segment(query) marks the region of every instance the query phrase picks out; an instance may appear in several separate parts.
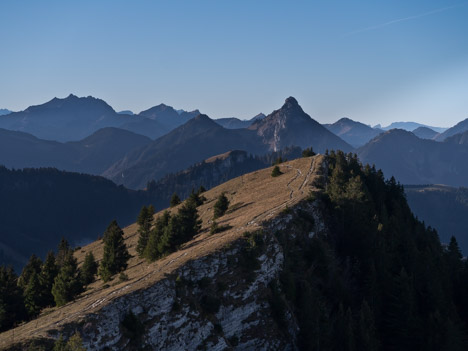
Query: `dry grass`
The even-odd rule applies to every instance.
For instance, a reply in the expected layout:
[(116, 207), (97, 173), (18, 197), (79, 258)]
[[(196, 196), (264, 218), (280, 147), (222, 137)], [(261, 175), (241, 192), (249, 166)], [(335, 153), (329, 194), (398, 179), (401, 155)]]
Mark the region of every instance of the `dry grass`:
[[(183, 265), (188, 261), (202, 257), (224, 247), (231, 242), (241, 237), (245, 231), (253, 231), (260, 228), (263, 222), (277, 216), (286, 206), (290, 207), (307, 197), (324, 156), (318, 155), (313, 157), (299, 159), (281, 164), (280, 169), (284, 174), (278, 177), (271, 177), (272, 167), (251, 173), (229, 181), (204, 193), (207, 200), (198, 210), (203, 223), (201, 233), (179, 250), (156, 262), (149, 263), (138, 258), (135, 250), (138, 238), (136, 224), (132, 224), (124, 229), (126, 243), (132, 256), (126, 272), (129, 281), (119, 282), (117, 274), (107, 288), (100, 279), (89, 286), (87, 291), (76, 300), (64, 306), (46, 310), (37, 319), (22, 325), (12, 330), (0, 334), (0, 346), (4, 347), (31, 338), (46, 337), (49, 330), (58, 329), (65, 324), (82, 320), (87, 314), (96, 312), (117, 297), (139, 289), (145, 289)], [(230, 229), (210, 236), (210, 229), (213, 212), (213, 206), (218, 196), (224, 191), (230, 202), (230, 207), (225, 215), (217, 220), (219, 225), (229, 225)], [(97, 260), (102, 259), (102, 241), (96, 241), (76, 251), (75, 255), (80, 265), (83, 261), (86, 253), (92, 251)], [(170, 209), (173, 213), (178, 207)]]

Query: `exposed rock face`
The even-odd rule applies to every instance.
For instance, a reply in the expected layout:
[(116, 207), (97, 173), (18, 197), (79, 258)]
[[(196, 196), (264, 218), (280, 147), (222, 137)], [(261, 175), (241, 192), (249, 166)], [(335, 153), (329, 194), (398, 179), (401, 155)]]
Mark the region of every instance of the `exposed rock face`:
[[(299, 329), (296, 323), (293, 310), (286, 308), (284, 319), (287, 327), (280, 328), (273, 314), (270, 300), (272, 292), (270, 283), (277, 282), (283, 265), (283, 249), (276, 239), (274, 232), (285, 230), (293, 237), (302, 234), (291, 231), (290, 222), (296, 218), (295, 211), (307, 211), (314, 219), (314, 230), (308, 234), (309, 239), (317, 232), (325, 231), (319, 209), (309, 202), (303, 202), (289, 212), (265, 223), (263, 232), (259, 234), (256, 243), (255, 260), (251, 261), (253, 235), (239, 240), (227, 247), (210, 255), (190, 262), (165, 279), (158, 282), (147, 289), (141, 290), (119, 297), (96, 313), (88, 315), (79, 324), (73, 323), (65, 326), (61, 332), (65, 335), (79, 331), (88, 350), (132, 350), (135, 345), (150, 350), (293, 350), (297, 350), (297, 334)], [(141, 335), (133, 340), (127, 337), (122, 322), (131, 311), (141, 323)], [(51, 332), (51, 336), (58, 337), (58, 333)]]
[(344, 141), (314, 120), (307, 114), (303, 110), (294, 97), (288, 97), (281, 108), (273, 112), (263, 119), (255, 121), (248, 129), (253, 130), (260, 136), (271, 151), (276, 151), (288, 146), (297, 146), (304, 148), (312, 146), (315, 151), (323, 152), (327, 149), (340, 149), (344, 151), (349, 151), (353, 148)]
[[(292, 311), (286, 311), (287, 330), (280, 330), (272, 314), (269, 299), (271, 292), (269, 283), (277, 280), (283, 264), (283, 249), (278, 243), (272, 232), (287, 229), (295, 214), (286, 214), (266, 223), (257, 254), (258, 267), (249, 267), (250, 263), (245, 257), (249, 248), (248, 240), (239, 240), (228, 248), (191, 262), (180, 269), (174, 274), (147, 289), (122, 296), (106, 306), (96, 314), (89, 315), (78, 327), (74, 325), (69, 328), (72, 333), (78, 329), (83, 337), (85, 345), (89, 350), (116, 350), (131, 349), (132, 341), (125, 337), (122, 331), (122, 321), (131, 310), (144, 325), (143, 335), (136, 342), (143, 347), (156, 350), (195, 350), (199, 349), (216, 350), (297, 350), (296, 339), (298, 329)], [(311, 204), (306, 203), (297, 207), (306, 210), (317, 219), (315, 232), (324, 230), (320, 216)]]

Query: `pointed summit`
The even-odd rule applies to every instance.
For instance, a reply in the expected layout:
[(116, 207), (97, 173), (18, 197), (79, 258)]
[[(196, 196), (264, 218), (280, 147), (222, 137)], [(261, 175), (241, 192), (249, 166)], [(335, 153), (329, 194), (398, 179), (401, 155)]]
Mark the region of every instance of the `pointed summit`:
[(297, 100), (293, 97), (291, 96), (286, 99), (284, 104), (282, 108), (295, 108), (300, 107)]
[(268, 145), (271, 151), (277, 151), (289, 146), (298, 146), (304, 148), (312, 146), (316, 152), (323, 152), (327, 149), (340, 149), (344, 151), (350, 151), (352, 147), (314, 120), (307, 114), (303, 110), (297, 101), (294, 97), (288, 97), (285, 101), (284, 105), (279, 109), (274, 111), (264, 119), (255, 121), (248, 129), (253, 130), (262, 138), (264, 143)]

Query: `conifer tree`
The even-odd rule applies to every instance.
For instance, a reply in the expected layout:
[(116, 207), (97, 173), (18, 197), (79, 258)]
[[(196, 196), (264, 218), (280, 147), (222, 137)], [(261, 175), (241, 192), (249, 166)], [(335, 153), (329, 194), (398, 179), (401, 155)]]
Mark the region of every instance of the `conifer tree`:
[(57, 306), (61, 306), (74, 299), (76, 295), (82, 291), (82, 286), (77, 265), (76, 259), (70, 249), (67, 255), (63, 259), (62, 265), (58, 274), (54, 281), (52, 289), (52, 293), (54, 297), (55, 302)]
[(29, 281), (31, 277), (34, 273), (38, 275), (39, 274), (41, 270), (42, 262), (40, 258), (39, 258), (34, 254), (32, 254), (29, 260), (26, 265), (25, 265), (19, 278), (18, 279), (18, 285), (24, 290), (29, 282)]
[(66, 351), (86, 351), (86, 348), (84, 347), (82, 338), (79, 332), (77, 332), (72, 336), (71, 336), (66, 345)]
[(314, 152), (312, 147), (308, 148), (307, 148), (302, 151), (302, 157), (310, 157), (315, 155), (315, 152)]
[(54, 298), (52, 294), (52, 287), (54, 283), (55, 278), (59, 272), (59, 268), (57, 267), (54, 253), (51, 250), (47, 255), (40, 272), (39, 279), (41, 287), (41, 307), (52, 306), (54, 303)]
[(143, 206), (137, 219), (139, 237), (136, 250), (140, 257), (142, 257), (144, 251), (148, 241), (151, 229), (153, 222), (154, 208), (151, 204), (149, 207)]
[(188, 200), (187, 198), (187, 202), (191, 202), (192, 203), (197, 207), (203, 204), (206, 200), (206, 199), (203, 195), (202, 196), (200, 191), (195, 192), (193, 188), (190, 194)]
[(169, 212), (165, 211), (162, 216), (159, 216), (156, 220), (155, 225), (149, 236), (148, 242), (144, 250), (143, 255), (148, 261), (153, 261), (160, 257), (163, 252), (159, 247), (161, 239), (164, 234), (165, 230), (169, 223), (171, 216)]
[(275, 166), (272, 171), (271, 175), (272, 177), (276, 177), (282, 174), (278, 165), (275, 165)]
[(123, 270), (127, 267), (127, 262), (130, 256), (124, 241), (122, 229), (118, 225), (115, 220), (110, 223), (103, 236), (104, 248), (103, 258), (99, 270), (99, 274), (103, 280), (105, 282), (109, 281), (113, 275)]
[(186, 202), (179, 210), (176, 216), (172, 217), (170, 222), (171, 226), (172, 238), (171, 248), (174, 249), (180, 245), (190, 240), (197, 234), (201, 227), (201, 224), (195, 202)]
[(216, 219), (224, 215), (227, 210), (229, 205), (229, 201), (226, 196), (225, 193), (222, 193), (218, 198), (215, 204), (214, 205), (214, 214), (213, 218)]
[(12, 267), (6, 267), (2, 265), (0, 268), (0, 332), (8, 329), (27, 317), (25, 307), (24, 309), (23, 294), (21, 289), (18, 285), (18, 278)]
[(361, 306), (357, 335), (357, 349), (364, 351), (377, 351), (379, 348), (378, 338), (377, 337), (375, 324), (372, 311), (369, 306), (367, 302), (364, 300)]
[(62, 334), (60, 334), (59, 338), (55, 341), (53, 351), (66, 351), (66, 343), (64, 339)]
[(63, 237), (62, 238), (59, 244), (56, 259), (56, 264), (60, 267), (62, 266), (70, 250), (71, 252), (72, 250), (67, 240)]
[(173, 193), (173, 194), (170, 201), (170, 207), (174, 207), (180, 204), (181, 203), (181, 199), (179, 197), (176, 193)]
[(93, 253), (91, 251), (86, 254), (84, 262), (82, 267), (81, 268), (80, 274), (81, 280), (83, 285), (88, 285), (94, 281), (96, 273), (97, 273), (98, 265), (95, 260)]
[(41, 288), (39, 279), (39, 275), (35, 272), (32, 272), (28, 283), (25, 287), (23, 293), (25, 306), (28, 314), (30, 318), (36, 317), (39, 313), (41, 309)]

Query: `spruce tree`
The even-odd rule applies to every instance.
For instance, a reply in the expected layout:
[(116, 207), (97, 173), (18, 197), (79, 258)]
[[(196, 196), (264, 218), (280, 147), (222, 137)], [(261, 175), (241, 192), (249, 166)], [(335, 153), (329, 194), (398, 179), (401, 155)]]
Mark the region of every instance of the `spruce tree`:
[(0, 268), (0, 332), (7, 330), (26, 318), (27, 316), (23, 300), (23, 293), (21, 289), (18, 285), (18, 278), (12, 267), (6, 267), (2, 265)]
[(52, 294), (52, 287), (54, 283), (55, 278), (60, 270), (56, 264), (56, 261), (54, 253), (51, 250), (47, 255), (40, 272), (39, 279), (41, 287), (41, 306), (43, 307), (52, 306), (54, 303), (54, 298)]
[(186, 202), (179, 210), (176, 216), (172, 217), (170, 224), (172, 224), (172, 239), (171, 247), (174, 249), (180, 245), (190, 240), (197, 234), (201, 227), (201, 224), (195, 202)]
[(84, 347), (82, 338), (79, 332), (77, 332), (72, 336), (71, 336), (66, 345), (66, 351), (86, 351), (86, 348)]
[(162, 216), (159, 216), (156, 220), (155, 225), (149, 236), (148, 242), (144, 250), (143, 255), (148, 261), (153, 261), (160, 257), (164, 252), (159, 248), (160, 242), (164, 234), (165, 230), (169, 223), (171, 216), (169, 212), (165, 211)]
[(35, 272), (33, 272), (30, 277), (28, 283), (25, 287), (23, 293), (25, 306), (28, 314), (30, 318), (36, 317), (39, 313), (41, 309), (41, 288), (39, 279), (39, 275)]
[(224, 215), (227, 210), (229, 205), (229, 201), (226, 196), (225, 193), (222, 193), (218, 198), (215, 204), (214, 205), (214, 214), (213, 218), (216, 219)]
[(312, 147), (308, 148), (307, 148), (302, 151), (302, 157), (310, 157), (315, 155), (315, 153), (312, 148)]
[(151, 204), (149, 207), (143, 206), (137, 219), (139, 237), (136, 250), (140, 257), (142, 257), (150, 235), (151, 228), (153, 223), (154, 208)]
[(60, 267), (62, 266), (69, 252), (72, 251), (72, 250), (67, 240), (63, 237), (62, 238), (59, 244), (56, 259), (56, 264)]
[(173, 194), (170, 201), (170, 207), (174, 207), (180, 204), (181, 203), (181, 199), (179, 197), (176, 193), (173, 193)]
[(76, 259), (73, 254), (70, 250), (63, 260), (59, 273), (55, 279), (52, 289), (52, 293), (54, 297), (55, 302), (57, 306), (61, 306), (74, 299), (76, 295), (82, 291), (82, 286), (77, 265)]
[(85, 259), (80, 272), (81, 281), (83, 285), (88, 285), (94, 281), (96, 273), (97, 273), (98, 265), (95, 260), (94, 256), (92, 252), (88, 252), (85, 257)]
[(18, 285), (24, 290), (29, 282), (30, 278), (33, 274), (39, 274), (41, 270), (42, 262), (40, 258), (39, 258), (34, 254), (32, 254), (29, 260), (26, 265), (25, 265), (19, 278), (18, 279)]
[(275, 166), (272, 171), (271, 175), (272, 177), (276, 177), (282, 174), (278, 165), (275, 165)]
[(99, 274), (103, 280), (105, 282), (109, 281), (113, 275), (123, 270), (127, 267), (127, 262), (130, 257), (124, 241), (122, 229), (118, 225), (115, 220), (110, 223), (103, 236), (104, 246), (103, 258), (99, 270)]

